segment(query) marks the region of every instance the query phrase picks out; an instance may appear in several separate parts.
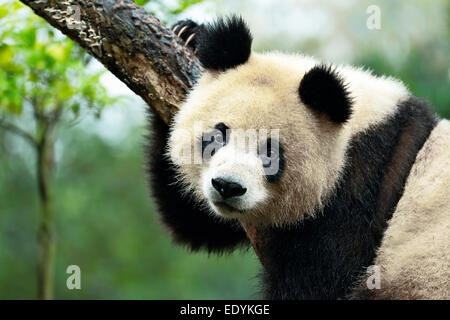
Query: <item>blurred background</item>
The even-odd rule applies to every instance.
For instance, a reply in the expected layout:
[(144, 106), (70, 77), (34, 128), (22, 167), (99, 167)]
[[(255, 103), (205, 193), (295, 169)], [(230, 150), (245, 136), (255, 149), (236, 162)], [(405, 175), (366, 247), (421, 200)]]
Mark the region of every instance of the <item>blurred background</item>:
[[(146, 129), (146, 105), (123, 84), (75, 45), (17, 1), (0, 0), (0, 299), (36, 299), (39, 243), (38, 227), (43, 209), (37, 186), (38, 173), (42, 168), (33, 139), (49, 138), (51, 150), (53, 227), (56, 235), (54, 297), (60, 299), (252, 299), (260, 298), (257, 276), (260, 267), (252, 250), (238, 251), (231, 255), (219, 256), (191, 253), (172, 244), (168, 235), (159, 223), (146, 183), (143, 153)], [(160, 0), (156, 1), (137, 1), (167, 25), (187, 16), (199, 22), (207, 21), (218, 15), (238, 12), (247, 20), (254, 35), (254, 51), (278, 50), (303, 53), (336, 63), (364, 65), (379, 75), (390, 75), (400, 78), (416, 96), (429, 100), (441, 117), (450, 118), (449, 12), (450, 3), (444, 0), (372, 1), (255, 0), (239, 1)], [(81, 269), (81, 290), (68, 290), (66, 267), (77, 264)], [(367, 7), (374, 4), (380, 8), (380, 29), (368, 29), (366, 22), (372, 13)]]

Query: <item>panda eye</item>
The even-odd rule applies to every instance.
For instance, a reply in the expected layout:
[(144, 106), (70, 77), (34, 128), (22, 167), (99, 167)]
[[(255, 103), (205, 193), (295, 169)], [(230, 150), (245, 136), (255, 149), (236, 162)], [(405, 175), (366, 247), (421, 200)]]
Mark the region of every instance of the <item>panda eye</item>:
[(272, 159), (269, 157), (263, 155), (262, 157), (261, 155), (262, 164), (263, 162), (263, 167), (270, 167), (271, 163), (272, 163)]
[(223, 145), (224, 143), (224, 139), (223, 134), (219, 131), (218, 131), (214, 134), (213, 139), (216, 143), (221, 144)]
[(276, 161), (278, 159), (278, 155), (277, 151), (272, 148), (271, 138), (270, 140), (269, 138), (260, 150), (260, 157), (263, 163), (264, 168), (265, 167), (269, 167), (271, 165), (272, 161)]
[(284, 168), (284, 161), (283, 150), (281, 144), (277, 141), (273, 141), (269, 138), (262, 146), (259, 152), (259, 156), (262, 161), (262, 164), (264, 169), (264, 173), (269, 183), (270, 182), (274, 182), (280, 179), (282, 173)]
[(215, 126), (214, 130), (204, 134), (202, 137), (202, 157), (205, 159), (210, 159), (215, 153), (219, 149), (225, 145), (227, 141), (226, 136), (226, 131), (228, 128), (224, 123), (220, 123)]
[(267, 153), (267, 155), (264, 155), (264, 154), (260, 156), (261, 159), (264, 167), (266, 168), (271, 166), (273, 161), (277, 161), (278, 159), (278, 153), (273, 150), (268, 150)]

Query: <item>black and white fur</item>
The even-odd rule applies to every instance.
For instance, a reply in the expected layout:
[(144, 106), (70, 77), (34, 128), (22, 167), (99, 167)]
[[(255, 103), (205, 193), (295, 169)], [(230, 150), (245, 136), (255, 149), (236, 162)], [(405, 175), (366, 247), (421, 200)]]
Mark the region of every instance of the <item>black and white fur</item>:
[[(151, 185), (163, 222), (171, 231), (175, 240), (193, 250), (205, 249), (210, 252), (222, 252), (251, 243), (259, 257), (264, 269), (265, 297), (271, 299), (408, 298), (449, 298), (450, 259), (448, 255), (450, 222), (448, 204), (450, 144), (450, 126), (448, 121), (438, 119), (425, 101), (414, 98), (400, 82), (391, 78), (378, 78), (363, 70), (348, 66), (329, 66), (309, 57), (276, 53), (258, 54), (251, 52), (252, 35), (242, 18), (233, 16), (208, 25), (198, 25), (189, 20), (178, 23), (174, 30), (183, 30), (182, 37), (197, 54), (205, 71), (174, 120), (171, 129), (160, 120), (153, 118), (151, 141), (148, 154)], [(265, 175), (264, 162), (258, 147), (244, 150), (230, 141), (237, 137), (238, 128), (274, 129), (281, 128), (276, 158), (280, 165), (277, 174)], [(181, 161), (180, 151), (198, 152), (194, 145), (208, 132), (217, 133), (221, 146), (208, 159), (199, 164)], [(382, 272), (381, 289), (370, 291), (365, 286), (365, 269), (374, 264), (380, 265)], [(441, 178), (428, 188), (420, 181), (429, 181), (439, 173)], [(197, 123), (203, 123), (199, 136), (192, 136)], [(230, 182), (225, 190), (216, 184), (224, 179)], [(411, 237), (418, 243), (414, 246), (403, 240)], [(420, 204), (413, 205), (410, 199), (421, 198)], [(425, 154), (438, 150), (432, 160)], [(272, 141), (266, 138), (258, 142), (263, 145)], [(409, 271), (400, 278), (402, 268)], [(200, 141), (200, 151), (206, 148)], [(428, 236), (434, 230), (433, 241)], [(427, 191), (434, 187), (432, 195)]]

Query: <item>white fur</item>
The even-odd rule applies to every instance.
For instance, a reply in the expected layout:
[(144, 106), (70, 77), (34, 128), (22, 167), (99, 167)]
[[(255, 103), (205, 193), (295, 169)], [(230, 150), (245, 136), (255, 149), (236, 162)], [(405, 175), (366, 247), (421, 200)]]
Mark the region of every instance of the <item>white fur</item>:
[[(208, 168), (203, 172), (201, 177), (202, 191), (212, 208), (217, 212), (228, 217), (239, 217), (242, 213), (230, 211), (225, 208), (218, 207), (216, 203), (222, 201), (239, 210), (250, 210), (255, 208), (264, 203), (267, 199), (268, 194), (265, 186), (261, 160), (254, 154), (238, 148), (234, 145), (227, 145), (219, 150), (212, 158)], [(223, 200), (217, 191), (212, 187), (211, 180), (214, 178), (223, 178), (240, 184), (248, 190), (244, 195)]]

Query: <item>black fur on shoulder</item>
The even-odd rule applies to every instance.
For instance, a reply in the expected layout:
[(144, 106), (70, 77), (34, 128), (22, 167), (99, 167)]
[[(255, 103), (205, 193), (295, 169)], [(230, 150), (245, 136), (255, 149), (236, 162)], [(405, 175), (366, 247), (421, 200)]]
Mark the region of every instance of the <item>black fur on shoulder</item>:
[(204, 25), (204, 28), (198, 38), (198, 56), (200, 61), (204, 68), (212, 70), (223, 71), (245, 63), (248, 59), (251, 53), (252, 36), (248, 27), (242, 17), (235, 15), (224, 18), (219, 18), (212, 23)]
[(350, 118), (352, 110), (352, 101), (341, 77), (331, 66), (321, 65), (314, 67), (306, 73), (300, 83), (299, 90), (300, 97), (303, 103), (312, 109), (328, 115), (333, 122), (340, 123), (346, 122)]
[[(395, 116), (354, 137), (347, 152), (347, 164), (334, 196), (327, 201), (325, 208), (314, 217), (288, 228), (270, 228), (259, 230), (260, 236), (266, 242), (260, 246), (259, 252), (264, 268), (265, 297), (269, 299), (322, 299), (357, 298), (352, 292), (362, 279), (367, 280), (366, 268), (373, 264), (379, 246), (388, 223), (403, 193), (405, 183), (417, 155), (437, 122), (435, 117), (428, 104), (419, 99), (411, 98), (401, 103)], [(371, 294), (360, 290), (359, 297), (367, 297)]]
[(175, 168), (171, 162), (164, 154), (169, 135), (168, 126), (156, 115), (150, 110), (149, 120), (151, 125), (150, 127), (149, 144), (146, 148), (147, 166), (152, 194), (157, 206), (162, 222), (169, 228), (176, 243), (187, 245), (191, 250), (196, 251), (203, 249), (209, 252), (220, 253), (227, 251), (231, 251), (240, 245), (247, 245), (248, 241), (245, 233), (242, 228), (232, 221), (225, 221), (214, 217), (204, 210), (188, 196), (183, 196), (181, 187), (177, 182)]

